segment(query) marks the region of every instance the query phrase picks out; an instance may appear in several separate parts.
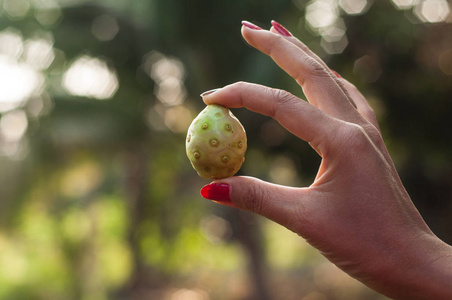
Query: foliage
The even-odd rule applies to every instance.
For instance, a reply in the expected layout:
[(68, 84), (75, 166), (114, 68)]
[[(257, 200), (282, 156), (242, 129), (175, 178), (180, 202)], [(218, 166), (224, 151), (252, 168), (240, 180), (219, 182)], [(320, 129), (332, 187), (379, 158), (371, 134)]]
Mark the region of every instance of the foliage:
[[(296, 84), (267, 57), (244, 43), (240, 35), (240, 20), (245, 19), (267, 28), (271, 19), (277, 19), (323, 58), (337, 72), (354, 83), (365, 93), (378, 115), (390, 151), (412, 198), (435, 233), (448, 242), (452, 242), (452, 195), (451, 132), (449, 127), (452, 63), (451, 14), (441, 15), (446, 9), (428, 11), (429, 0), (419, 1), (415, 7), (400, 7), (399, 1), (265, 0), (259, 1), (89, 0), (2, 0), (0, 4), (0, 227), (0, 299), (251, 299), (383, 299), (326, 261), (298, 236), (259, 217), (204, 201), (199, 195), (199, 188), (207, 182), (198, 177), (186, 157), (184, 146), (186, 128), (204, 105), (198, 96), (201, 92), (242, 80), (278, 87), (303, 96)], [(309, 146), (286, 132), (275, 121), (238, 108), (234, 113), (247, 129), (249, 149), (241, 173), (283, 184), (308, 186), (315, 175), (320, 160)], [(362, 11), (355, 10), (363, 3)]]

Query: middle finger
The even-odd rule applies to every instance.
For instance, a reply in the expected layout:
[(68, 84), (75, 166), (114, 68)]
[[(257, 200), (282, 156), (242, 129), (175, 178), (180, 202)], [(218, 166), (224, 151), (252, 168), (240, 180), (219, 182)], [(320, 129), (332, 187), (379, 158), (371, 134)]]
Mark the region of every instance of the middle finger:
[(307, 98), (309, 102), (330, 115), (337, 118), (359, 124), (362, 124), (362, 118), (351, 103), (348, 98), (347, 94), (343, 91), (334, 78), (330, 75), (330, 71), (326, 68), (314, 58), (289, 41), (279, 34), (276, 34), (266, 30), (257, 30), (244, 26), (242, 28), (242, 35), (249, 44), (269, 56), (285, 71), (298, 82)]

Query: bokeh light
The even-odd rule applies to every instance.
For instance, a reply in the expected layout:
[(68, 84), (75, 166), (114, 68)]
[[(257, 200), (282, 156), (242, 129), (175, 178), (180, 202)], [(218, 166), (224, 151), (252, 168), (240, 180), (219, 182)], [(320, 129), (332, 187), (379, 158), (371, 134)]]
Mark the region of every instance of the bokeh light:
[[(18, 62), (17, 58), (14, 58), (15, 54), (10, 51), (9, 55), (0, 54), (0, 112), (10, 110), (18, 107), (22, 105), (32, 96), (39, 91), (43, 83), (43, 75), (27, 64)], [(8, 47), (7, 43), (3, 44), (8, 50), (12, 50), (17, 47)]]
[(110, 99), (114, 95), (118, 88), (119, 84), (115, 71), (107, 65), (105, 61), (100, 59), (87, 56), (81, 56), (75, 60), (65, 72), (62, 78), (62, 85), (70, 95), (88, 97), (101, 100)]
[(101, 16), (96, 18), (93, 22), (92, 27), (92, 31), (94, 35), (98, 40), (103, 41), (109, 41), (113, 39), (118, 33), (120, 28), (119, 29), (119, 25), (117, 21), (114, 17), (107, 15), (103, 15)]
[(370, 7), (373, 1), (363, 0), (313, 0), (306, 4), (306, 11), (305, 16), (307, 27), (314, 33), (321, 36), (321, 40), (320, 45), (328, 55), (339, 54), (343, 52), (348, 45), (348, 39), (346, 35), (347, 28), (341, 15), (341, 11), (347, 15), (360, 15), (365, 13)]
[(9, 141), (14, 142), (20, 140), (26, 131), (28, 124), (27, 117), (24, 111), (20, 110), (15, 110), (4, 114), (0, 120), (0, 136)]
[(209, 215), (204, 217), (201, 221), (201, 227), (206, 238), (210, 241), (215, 244), (222, 244), (226, 242), (231, 238), (232, 234), (232, 229), (230, 223), (226, 220), (218, 216), (214, 215)]
[(179, 132), (177, 133), (186, 132), (190, 124), (193, 119), (193, 117), (190, 110), (182, 105), (171, 107), (165, 109), (164, 121), (168, 128), (174, 132)]
[(391, 0), (393, 4), (394, 4), (396, 8), (401, 9), (407, 9), (411, 8), (419, 2), (419, 0)]
[(7, 28), (0, 32), (0, 52), (4, 55), (13, 59), (18, 59), (22, 53), (24, 47), (22, 37), (20, 31), (13, 28)]
[(328, 27), (334, 24), (339, 14), (336, 0), (313, 0), (307, 4), (306, 9), (306, 20), (310, 26), (316, 30)]
[(170, 58), (158, 52), (153, 52), (148, 55), (144, 64), (151, 64), (149, 76), (156, 82), (155, 93), (160, 102), (167, 106), (181, 105), (185, 101), (186, 93), (184, 85), (185, 70), (181, 61), (175, 58)]
[(27, 64), (17, 62), (15, 59), (0, 54), (0, 112), (12, 109), (19, 106), (36, 92), (37, 92), (43, 83), (43, 76)]
[(367, 0), (339, 0), (339, 4), (340, 6), (347, 14), (352, 15), (356, 15), (363, 14), (369, 6), (369, 1)]
[(365, 55), (357, 59), (354, 63), (354, 67), (353, 69), (355, 74), (356, 74), (365, 82), (375, 82), (380, 76), (382, 72), (380, 65), (377, 59), (374, 57), (370, 55)]
[(42, 0), (40, 1), (33, 1), (34, 6), (34, 16), (38, 22), (44, 26), (51, 26), (57, 24), (57, 22), (61, 20), (62, 14), (61, 8), (57, 0)]
[(445, 0), (424, 0), (416, 6), (414, 11), (416, 16), (423, 22), (435, 23), (442, 22), (446, 20), (450, 13), (450, 8), (449, 3)]
[(48, 68), (52, 62), (55, 56), (53, 49), (53, 41), (49, 38), (41, 38), (38, 37), (27, 40), (24, 44), (24, 59), (25, 63), (35, 69), (40, 70), (44, 70)]
[(4, 0), (3, 3), (3, 8), (10, 18), (15, 19), (19, 19), (24, 17), (28, 12), (30, 8), (30, 4), (29, 1), (23, 0)]

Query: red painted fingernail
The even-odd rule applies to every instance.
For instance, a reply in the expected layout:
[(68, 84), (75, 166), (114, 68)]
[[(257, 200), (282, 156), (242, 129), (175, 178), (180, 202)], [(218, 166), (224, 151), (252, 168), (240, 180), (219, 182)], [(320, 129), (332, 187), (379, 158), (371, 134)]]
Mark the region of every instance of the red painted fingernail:
[(213, 90), (206, 91), (199, 95), (202, 97), (206, 96), (213, 93), (217, 91), (219, 89), (211, 89)]
[(332, 70), (331, 70), (338, 78), (342, 78), (336, 71)]
[(231, 202), (230, 195), (230, 188), (229, 184), (223, 183), (211, 183), (211, 184), (204, 186), (201, 190), (201, 196), (207, 199), (222, 202)]
[(287, 29), (277, 22), (273, 20), (272, 19), (271, 23), (274, 28), (282, 35), (288, 37), (292, 36), (292, 35)]
[(262, 28), (250, 22), (246, 21), (242, 21), (242, 25), (243, 25), (251, 29), (256, 30), (262, 30)]

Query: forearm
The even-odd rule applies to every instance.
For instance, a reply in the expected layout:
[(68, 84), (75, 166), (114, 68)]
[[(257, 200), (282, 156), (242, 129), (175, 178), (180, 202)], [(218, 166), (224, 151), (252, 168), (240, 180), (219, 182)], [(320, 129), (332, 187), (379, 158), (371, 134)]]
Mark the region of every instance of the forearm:
[(448, 245), (440, 240), (432, 234), (427, 234), (419, 240), (417, 244), (410, 246), (410, 249), (401, 249), (385, 262), (384, 267), (378, 270), (375, 274), (375, 281), (369, 283), (368, 285), (383, 294), (394, 299), (452, 299), (452, 246)]

